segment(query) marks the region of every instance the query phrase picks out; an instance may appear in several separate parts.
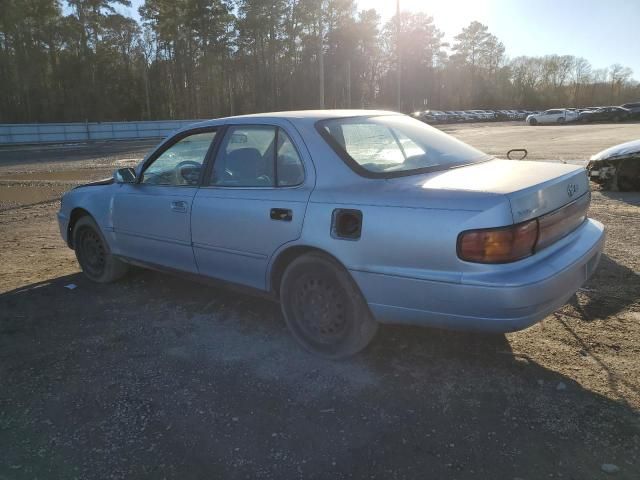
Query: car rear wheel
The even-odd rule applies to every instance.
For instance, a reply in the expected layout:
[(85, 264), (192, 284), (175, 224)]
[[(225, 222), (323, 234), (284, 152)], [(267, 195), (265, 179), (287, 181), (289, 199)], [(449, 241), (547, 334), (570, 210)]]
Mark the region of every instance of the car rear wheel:
[(335, 359), (350, 356), (364, 349), (370, 342), (376, 333), (378, 326), (357, 286), (346, 270), (333, 259), (320, 253), (312, 253), (300, 256), (290, 264), (283, 275), (280, 287), (280, 296), (282, 309), (288, 328), (305, 349), (323, 357)]
[(535, 119), (530, 119), (529, 122), (529, 124), (533, 126), (537, 125), (538, 121)]
[(127, 273), (128, 265), (112, 255), (96, 223), (88, 216), (84, 216), (77, 221), (73, 230), (73, 244), (77, 260), (85, 275), (93, 281), (100, 283), (107, 283), (115, 281), (121, 278)]

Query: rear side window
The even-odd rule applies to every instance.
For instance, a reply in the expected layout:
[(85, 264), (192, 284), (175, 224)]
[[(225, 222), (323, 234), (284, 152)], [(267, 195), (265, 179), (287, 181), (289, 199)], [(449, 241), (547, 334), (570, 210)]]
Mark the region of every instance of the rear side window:
[(277, 142), (278, 140), (277, 157), (277, 167), (276, 171), (277, 177), (277, 186), (283, 187), (300, 185), (304, 180), (304, 169), (301, 159), (290, 138), (286, 132), (282, 129), (278, 129)]
[(301, 159), (289, 137), (284, 130), (278, 127), (266, 125), (250, 125), (248, 126), (233, 126), (228, 129), (223, 140), (214, 163), (212, 175), (209, 184), (213, 186), (238, 187), (276, 187), (293, 186), (301, 184), (304, 179), (304, 171)]
[(321, 135), (346, 163), (355, 171), (363, 176), (376, 177), (392, 177), (443, 169), (488, 160), (489, 156), (440, 131), (412, 118), (401, 115), (384, 115), (380, 116), (341, 118), (317, 122), (316, 127)]

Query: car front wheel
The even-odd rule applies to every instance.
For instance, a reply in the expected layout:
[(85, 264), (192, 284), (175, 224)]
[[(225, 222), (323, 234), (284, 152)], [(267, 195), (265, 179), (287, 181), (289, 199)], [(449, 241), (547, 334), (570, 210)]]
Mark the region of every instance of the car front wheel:
[(533, 126), (537, 125), (538, 121), (535, 119), (530, 119), (529, 122), (529, 124)]
[(85, 275), (93, 281), (100, 283), (107, 283), (115, 281), (124, 276), (129, 266), (111, 254), (105, 241), (96, 223), (88, 216), (84, 216), (77, 221), (73, 229), (73, 245), (78, 262)]
[(290, 264), (283, 275), (280, 287), (280, 297), (283, 314), (288, 327), (296, 339), (308, 350), (323, 357), (335, 359), (350, 356), (364, 349), (370, 342), (376, 333), (378, 326), (357, 286), (346, 270), (331, 257), (318, 253), (311, 253), (300, 256)]

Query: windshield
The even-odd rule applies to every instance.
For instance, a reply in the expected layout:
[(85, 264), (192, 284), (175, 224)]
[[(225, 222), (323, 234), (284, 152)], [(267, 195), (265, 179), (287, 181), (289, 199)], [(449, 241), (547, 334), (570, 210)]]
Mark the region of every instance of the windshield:
[(403, 115), (386, 115), (382, 116), (342, 118), (333, 119), (318, 122), (318, 130), (335, 151), (358, 173), (368, 176), (387, 176), (404, 175), (448, 168), (487, 160), (491, 157), (442, 132), (419, 121)]

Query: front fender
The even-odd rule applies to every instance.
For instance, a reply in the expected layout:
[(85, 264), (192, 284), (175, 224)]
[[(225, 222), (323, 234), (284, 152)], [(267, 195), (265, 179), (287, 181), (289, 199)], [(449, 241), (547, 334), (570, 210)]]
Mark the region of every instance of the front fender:
[(120, 186), (112, 182), (94, 182), (96, 183), (81, 186), (65, 193), (61, 199), (61, 205), (58, 214), (58, 220), (62, 237), (71, 248), (72, 244), (70, 237), (75, 221), (84, 214), (90, 215), (94, 220), (101, 230), (111, 248), (110, 239), (111, 235), (106, 234), (113, 230), (111, 207), (114, 190)]

